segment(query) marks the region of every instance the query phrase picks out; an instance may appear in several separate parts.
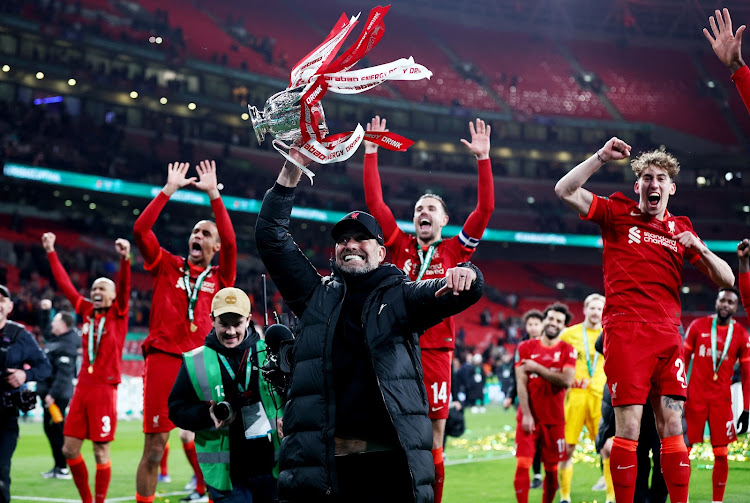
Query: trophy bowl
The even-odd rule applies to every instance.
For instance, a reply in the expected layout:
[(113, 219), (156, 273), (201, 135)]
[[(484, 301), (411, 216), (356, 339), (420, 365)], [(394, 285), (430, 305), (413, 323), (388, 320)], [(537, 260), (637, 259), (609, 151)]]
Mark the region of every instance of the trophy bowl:
[[(261, 112), (254, 106), (248, 106), (251, 122), (259, 144), (263, 142), (266, 133), (270, 133), (277, 139), (284, 142), (293, 143), (301, 138), (300, 121), (301, 106), (300, 101), (305, 89), (305, 85), (295, 88), (281, 91), (271, 96), (266, 102)], [(328, 129), (325, 120), (322, 104), (319, 102), (312, 107), (312, 112), (318, 116), (319, 129), (324, 135), (328, 133)]]

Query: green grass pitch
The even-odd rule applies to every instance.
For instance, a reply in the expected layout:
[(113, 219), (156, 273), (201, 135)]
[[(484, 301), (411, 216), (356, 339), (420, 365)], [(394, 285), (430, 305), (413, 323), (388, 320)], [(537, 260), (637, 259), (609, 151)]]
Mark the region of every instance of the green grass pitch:
[[(491, 405), (485, 414), (466, 414), (467, 431), (459, 441), (449, 438), (446, 453), (447, 460), (445, 489), (443, 501), (447, 503), (510, 503), (515, 501), (513, 485), (515, 462), (505, 443), (496, 441), (498, 433), (513, 431), (515, 426), (514, 413)], [(39, 474), (52, 468), (53, 463), (48, 444), (40, 423), (21, 423), (21, 433), (18, 446), (12, 461), (12, 499), (16, 501), (49, 501), (70, 502), (81, 501), (72, 480), (45, 480)], [(118, 422), (117, 439), (112, 445), (112, 480), (107, 499), (115, 501), (134, 501), (136, 468), (141, 456), (143, 441), (140, 421)], [(169, 471), (173, 482), (157, 486), (157, 503), (176, 503), (184, 492), (183, 487), (192, 475), (175, 430), (170, 439)], [(580, 462), (575, 465), (572, 496), (573, 502), (604, 503), (604, 493), (589, 490), (600, 476), (599, 468), (593, 463)], [(730, 470), (724, 503), (744, 503), (750, 501), (750, 462), (730, 461)], [(692, 466), (691, 491), (690, 503), (711, 502), (711, 470), (706, 468), (707, 461), (694, 460)], [(95, 467), (91, 443), (85, 441), (83, 451), (93, 487)], [(541, 502), (541, 490), (531, 490), (529, 502)]]

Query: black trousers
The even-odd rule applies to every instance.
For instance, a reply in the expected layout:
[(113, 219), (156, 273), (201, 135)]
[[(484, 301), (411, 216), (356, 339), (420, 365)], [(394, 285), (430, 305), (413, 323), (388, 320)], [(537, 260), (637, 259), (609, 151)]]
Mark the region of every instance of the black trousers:
[(10, 482), (11, 459), (16, 447), (19, 434), (18, 417), (14, 415), (7, 415), (0, 412), (0, 503), (8, 503), (10, 500)]
[[(66, 461), (63, 455), (62, 450), (64, 439), (63, 429), (64, 427), (64, 420), (57, 424), (53, 422), (48, 409), (45, 406), (43, 419), (44, 431), (49, 441), (53, 457), (55, 462), (55, 466), (62, 469), (67, 467)], [(68, 400), (55, 401), (64, 417), (66, 409), (68, 405)]]
[[(638, 468), (634, 499), (634, 503), (665, 503), (668, 496), (667, 488), (661, 471), (660, 458), (660, 451), (661, 443), (657, 432), (653, 410), (649, 402), (644, 405), (639, 442), (637, 450)], [(651, 469), (653, 460), (653, 470)], [(653, 457), (649, 458), (651, 453)]]
[(382, 451), (380, 452), (370, 452), (336, 457), (336, 468), (338, 473), (339, 489), (333, 500), (337, 503), (374, 503), (408, 501), (412, 498), (413, 491), (408, 466), (404, 457), (399, 451)]

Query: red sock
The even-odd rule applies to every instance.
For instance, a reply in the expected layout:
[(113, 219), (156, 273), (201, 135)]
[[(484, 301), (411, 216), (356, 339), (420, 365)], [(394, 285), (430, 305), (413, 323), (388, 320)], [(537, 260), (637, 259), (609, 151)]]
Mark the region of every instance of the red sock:
[(637, 456), (636, 451), (639, 442), (615, 436), (613, 440), (613, 444), (610, 459), (610, 464), (612, 480), (617, 503), (632, 503), (634, 499), (635, 486), (637, 475)]
[(530, 486), (530, 481), (529, 470), (534, 459), (525, 457), (519, 457), (517, 460), (517, 464), (514, 479), (514, 486), (518, 503), (528, 503), (528, 497)]
[(167, 442), (165, 446), (162, 458), (160, 464), (160, 473), (163, 477), (168, 475), (168, 462), (169, 446), (169, 442)]
[(197, 459), (197, 455), (194, 441), (183, 443), (184, 450), (187, 458), (194, 471), (196, 478), (196, 491), (200, 494), (205, 494), (206, 490), (205, 482)]
[(435, 469), (435, 481), (433, 485), (434, 495), (434, 503), (441, 503), (442, 499), (443, 490), (445, 473), (445, 469), (443, 455), (443, 448), (441, 447), (437, 449), (432, 449), (432, 452)]
[(155, 499), (155, 495), (147, 496), (142, 496), (137, 491), (135, 497), (136, 503), (153, 503)]
[(86, 465), (82, 455), (79, 453), (78, 457), (72, 459), (68, 459), (67, 461), (75, 484), (81, 497), (82, 503), (92, 503), (92, 497), (89, 486), (88, 477), (88, 473)]
[(713, 449), (715, 460), (712, 476), (713, 486), (713, 501), (723, 501), (728, 475), (728, 463), (727, 459), (728, 453), (728, 446), (723, 446), (721, 447), (714, 447)]
[(670, 497), (670, 502), (675, 503), (687, 503), (689, 490), (689, 482), (691, 471), (690, 461), (687, 448), (684, 442), (683, 435), (676, 435), (662, 439), (661, 444), (661, 467), (663, 475)]
[(111, 460), (104, 463), (96, 465), (95, 486), (95, 503), (104, 503), (108, 490), (111, 478)]
[(544, 467), (545, 469), (545, 476), (543, 484), (543, 494), (542, 503), (551, 503), (554, 501), (555, 495), (558, 489), (558, 465), (545, 463)]

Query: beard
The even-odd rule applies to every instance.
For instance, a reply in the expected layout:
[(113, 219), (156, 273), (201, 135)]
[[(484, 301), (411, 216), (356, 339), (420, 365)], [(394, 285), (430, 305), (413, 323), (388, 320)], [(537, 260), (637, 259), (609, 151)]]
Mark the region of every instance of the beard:
[(376, 259), (365, 256), (363, 261), (353, 260), (355, 261), (347, 261), (340, 257), (337, 261), (337, 264), (340, 270), (348, 275), (357, 276), (366, 274), (376, 269), (379, 265)]
[(544, 331), (544, 335), (549, 339), (552, 340), (556, 339), (560, 335), (562, 331), (550, 327), (546, 327)]

